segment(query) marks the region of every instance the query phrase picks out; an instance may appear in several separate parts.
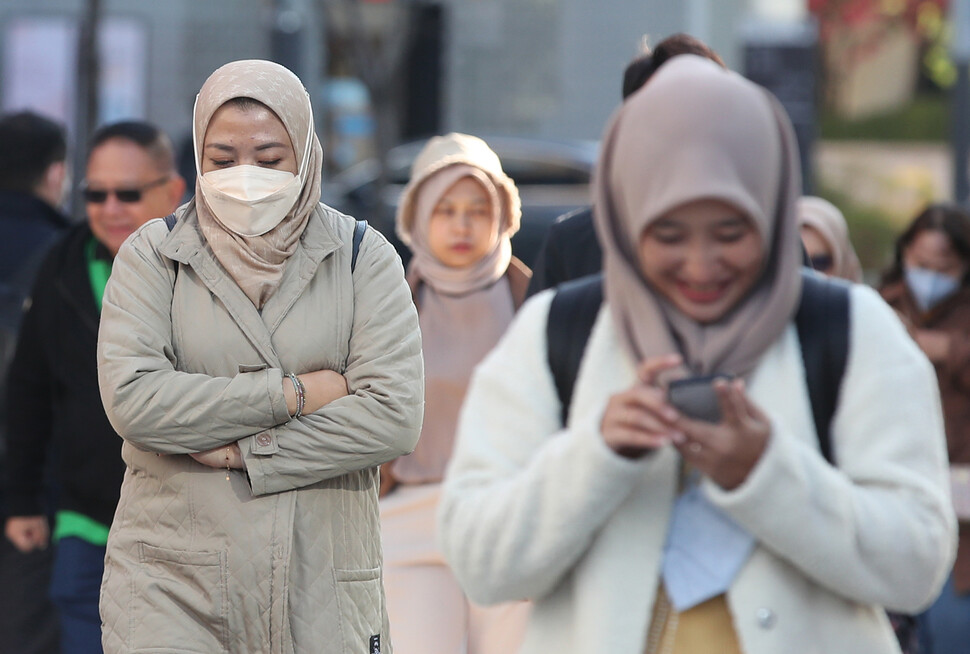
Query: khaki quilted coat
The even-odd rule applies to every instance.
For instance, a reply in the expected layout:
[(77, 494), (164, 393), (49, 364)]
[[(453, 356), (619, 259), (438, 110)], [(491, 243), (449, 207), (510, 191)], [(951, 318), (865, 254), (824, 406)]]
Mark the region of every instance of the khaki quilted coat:
[[(423, 371), (417, 318), (397, 255), (383, 237), (371, 228), (365, 233), (353, 276), (350, 259), (354, 221), (322, 205), (315, 210), (278, 289), (259, 313), (211, 254), (202, 237), (191, 204), (179, 210), (180, 219), (170, 234), (163, 220), (150, 221), (127, 241), (117, 256), (104, 300), (98, 351), (100, 387), (108, 417), (124, 441), (121, 452), (127, 465), (120, 501), (110, 533), (101, 596), (104, 647), (107, 653), (390, 653), (383, 592), (377, 497), (378, 465), (413, 450), (419, 434), (423, 407)], [(352, 393), (309, 416), (290, 421), (282, 391), (282, 375), (326, 368), (343, 372)], [(187, 454), (238, 441), (248, 470), (215, 470), (197, 463)]]

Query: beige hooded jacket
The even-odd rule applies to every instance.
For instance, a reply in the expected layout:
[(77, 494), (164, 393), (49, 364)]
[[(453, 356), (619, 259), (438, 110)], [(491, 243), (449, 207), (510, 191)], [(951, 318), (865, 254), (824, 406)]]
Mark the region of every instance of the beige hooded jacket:
[[(109, 540), (101, 604), (105, 652), (360, 653), (389, 652), (383, 594), (377, 499), (378, 465), (413, 450), (420, 432), (423, 397), (423, 372), (417, 316), (394, 249), (373, 229), (365, 233), (353, 275), (350, 260), (354, 221), (320, 204), (314, 211), (276, 291), (259, 312), (218, 263), (201, 235), (192, 202), (178, 211), (179, 221), (170, 233), (162, 220), (151, 221), (130, 238), (119, 252), (105, 295), (98, 351), (99, 380), (107, 414), (124, 441), (121, 452), (128, 467)], [(351, 394), (297, 420), (287, 416), (281, 375), (325, 368), (345, 374)], [(187, 454), (238, 441), (248, 469), (229, 472), (200, 465)]]

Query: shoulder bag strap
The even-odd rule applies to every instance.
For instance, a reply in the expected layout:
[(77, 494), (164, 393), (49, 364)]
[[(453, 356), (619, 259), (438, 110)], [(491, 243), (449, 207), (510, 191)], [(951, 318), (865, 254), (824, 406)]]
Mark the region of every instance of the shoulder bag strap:
[(561, 406), (562, 425), (567, 423), (575, 381), (586, 345), (604, 298), (602, 273), (561, 284), (557, 289), (550, 305), (547, 321), (547, 357)]
[(795, 320), (801, 348), (805, 373), (820, 449), (827, 461), (835, 465), (835, 454), (831, 439), (831, 424), (837, 407), (840, 389), (848, 358), (850, 318), (849, 309), (849, 285), (839, 280), (826, 279), (806, 269), (802, 272), (803, 280), (802, 294)]

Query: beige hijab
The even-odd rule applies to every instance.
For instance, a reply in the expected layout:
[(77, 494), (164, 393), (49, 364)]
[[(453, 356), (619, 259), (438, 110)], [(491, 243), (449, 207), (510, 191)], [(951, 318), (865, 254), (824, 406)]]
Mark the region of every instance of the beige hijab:
[[(487, 287), (505, 274), (512, 256), (511, 238), (520, 226), (521, 204), (516, 184), (503, 172), (499, 158), (482, 139), (468, 134), (451, 133), (431, 138), (415, 159), (409, 182), (403, 191), (396, 216), (397, 233), (414, 254), (409, 268), (440, 293), (459, 295)], [(483, 186), (490, 197), (495, 218), (498, 223), (498, 239), (491, 251), (480, 261), (466, 269), (449, 269), (431, 254), (427, 240), (428, 227), (433, 210), (444, 193), (462, 177), (472, 177)]]
[[(502, 226), (502, 205), (495, 186), (484, 172), (466, 164), (455, 164), (435, 173), (422, 184), (415, 205), (416, 220), (410, 235), (410, 248), (414, 255), (410, 265), (425, 282), (439, 292), (451, 295), (460, 295), (479, 290), (493, 284), (504, 274), (512, 257), (510, 235)], [(497, 238), (491, 249), (478, 261), (466, 268), (455, 268), (445, 265), (432, 254), (428, 241), (431, 218), (435, 208), (442, 197), (454, 184), (466, 177), (476, 180), (486, 191), (491, 203), (493, 222), (497, 229)]]
[[(745, 376), (752, 371), (764, 351), (778, 338), (795, 313), (801, 289), (800, 248), (795, 205), (801, 184), (796, 143), (791, 126), (779, 103), (763, 89), (705, 59), (684, 54), (671, 60), (616, 112), (605, 133), (600, 163), (594, 181), (596, 229), (604, 251), (605, 293), (625, 347), (637, 360), (679, 351), (694, 374), (726, 373)], [(646, 227), (672, 209), (698, 199), (715, 199), (737, 208), (753, 221), (768, 251), (762, 276), (747, 296), (716, 324), (699, 324), (678, 311), (650, 287), (639, 270), (638, 239)]]
[[(498, 159), (482, 140), (467, 135), (451, 134), (432, 139), (416, 160), (412, 181), (404, 195), (398, 215), (398, 229), (414, 253), (409, 274), (417, 274), (424, 283), (419, 288), (417, 300), (425, 366), (426, 405), (421, 437), (413, 453), (395, 461), (392, 470), (395, 477), (404, 483), (428, 483), (440, 481), (452, 452), (459, 413), (473, 369), (496, 344), (513, 319), (514, 305), (510, 284), (505, 275), (512, 257), (510, 238), (519, 225), (518, 191), (502, 170)], [(480, 183), (489, 196), (498, 237), (492, 249), (476, 263), (462, 268), (448, 267), (433, 255), (427, 242), (432, 212), (443, 195), (459, 180), (470, 177)]]
[(209, 122), (218, 108), (232, 98), (245, 97), (259, 101), (271, 109), (283, 122), (295, 151), (298, 167), (309, 156), (308, 164), (303, 168), (302, 191), (295, 205), (279, 225), (263, 235), (250, 237), (235, 234), (221, 224), (206, 203), (196, 182), (196, 209), (201, 230), (215, 256), (257, 308), (261, 308), (279, 286), (286, 261), (295, 250), (310, 216), (320, 199), (323, 149), (314, 133), (307, 148), (307, 134), (313, 127), (312, 110), (308, 95), (299, 79), (289, 70), (273, 62), (258, 60), (244, 60), (229, 63), (216, 70), (203, 84), (195, 104), (193, 133), (198, 173), (201, 177), (203, 143)]
[(799, 227), (807, 226), (816, 230), (831, 250), (833, 258), (833, 267), (831, 275), (858, 283), (863, 279), (860, 262), (849, 238), (848, 228), (844, 215), (837, 207), (823, 198), (812, 196), (805, 196), (798, 200), (798, 217)]

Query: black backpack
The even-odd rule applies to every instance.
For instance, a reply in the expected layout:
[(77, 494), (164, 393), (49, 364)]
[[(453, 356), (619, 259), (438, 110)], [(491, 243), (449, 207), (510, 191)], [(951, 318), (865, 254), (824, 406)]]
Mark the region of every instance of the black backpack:
[[(821, 453), (830, 464), (835, 464), (830, 430), (848, 357), (849, 339), (849, 285), (842, 281), (826, 278), (804, 267), (802, 294), (795, 320), (800, 343), (808, 390)], [(575, 380), (583, 353), (603, 299), (602, 273), (560, 284), (551, 303), (547, 320), (547, 358), (561, 404), (562, 425), (566, 424)], [(888, 612), (896, 636), (905, 652), (915, 652), (918, 625), (914, 616)]]
[[(830, 430), (848, 357), (849, 339), (849, 284), (824, 277), (806, 268), (802, 270), (802, 294), (795, 321), (800, 342), (806, 378), (820, 449), (827, 461), (834, 464)], [(603, 284), (602, 273), (561, 284), (557, 289), (550, 306), (547, 322), (547, 358), (561, 404), (562, 424), (566, 425), (576, 377), (585, 347), (603, 300)]]

